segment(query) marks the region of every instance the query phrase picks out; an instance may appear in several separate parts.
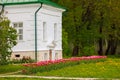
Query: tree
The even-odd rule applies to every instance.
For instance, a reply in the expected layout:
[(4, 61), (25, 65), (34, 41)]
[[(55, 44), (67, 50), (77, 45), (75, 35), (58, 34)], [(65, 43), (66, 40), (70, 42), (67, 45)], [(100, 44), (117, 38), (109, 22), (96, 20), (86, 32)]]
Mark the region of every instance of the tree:
[(104, 52), (104, 41), (105, 39), (104, 30), (106, 30), (109, 25), (108, 23), (109, 21), (108, 22), (109, 16), (108, 18), (109, 12), (109, 7), (107, 6), (109, 6), (108, 2), (110, 1), (107, 0), (98, 0), (98, 2), (97, 0), (95, 4), (96, 6), (95, 5), (96, 9), (94, 12), (95, 12), (95, 17), (96, 17), (94, 21), (96, 23), (93, 25), (97, 25), (98, 29), (95, 29), (99, 32), (97, 33), (98, 35), (98, 40), (97, 38), (98, 42), (97, 41), (98, 44), (98, 53), (99, 55), (103, 55), (104, 54), (103, 50)]
[(66, 13), (64, 14), (63, 21), (63, 27), (66, 31), (68, 34), (68, 38), (69, 38), (68, 40), (70, 45), (72, 45), (72, 56), (78, 56), (80, 52), (83, 54), (85, 53), (83, 49), (84, 49), (84, 48), (89, 46), (89, 47), (93, 46), (94, 42), (94, 38), (95, 38), (94, 34), (95, 30), (92, 26), (93, 21), (94, 17), (93, 11), (94, 9), (94, 5), (91, 0), (74, 0), (76, 1), (72, 0), (63, 0), (65, 1), (60, 1), (60, 3), (65, 5), (68, 9)]
[(65, 37), (69, 39), (65, 39), (63, 40), (67, 40), (69, 44), (68, 44), (69, 46), (72, 50), (72, 56), (78, 56), (79, 54), (79, 53), (84, 55), (87, 51), (88, 55), (91, 51), (92, 50), (96, 50), (96, 53), (98, 53), (98, 55), (106, 55), (110, 54), (114, 55), (116, 52), (119, 45), (120, 39), (120, 12), (119, 7), (120, 9), (120, 4), (119, 0), (52, 0), (54, 1), (66, 7), (67, 7), (67, 11), (64, 13), (63, 18), (63, 28), (67, 33), (68, 37)]
[[(84, 54), (85, 53), (87, 53), (83, 50), (87, 49), (84, 47), (89, 47), (93, 46), (94, 42), (94, 40), (95, 36), (93, 35), (95, 31), (96, 30), (91, 27), (93, 22), (94, 16), (93, 11), (94, 7), (94, 3), (93, 5), (91, 0), (74, 0), (76, 1), (72, 0), (57, 0), (57, 1), (60, 4), (66, 7), (67, 7), (67, 11), (65, 12), (63, 16), (64, 16), (63, 19), (63, 29), (65, 29), (65, 30), (68, 34), (68, 40), (67, 38), (69, 45), (69, 46), (72, 51), (72, 56), (78, 56), (80, 52)], [(53, 0), (55, 1), (56, 1), (56, 0)]]
[(116, 53), (117, 48), (119, 44), (120, 38), (120, 31), (119, 33), (120, 29), (120, 12), (119, 7), (120, 9), (120, 4), (119, 0), (109, 0), (109, 10), (110, 8), (109, 15), (109, 24), (110, 22), (108, 29), (106, 29), (107, 33), (107, 48), (105, 54), (107, 55), (110, 54), (108, 55), (112, 54), (110, 55), (115, 55)]
[(10, 26), (10, 22), (4, 15), (4, 9), (2, 9), (0, 16), (0, 65), (2, 65), (7, 64), (10, 59), (10, 58), (12, 51), (12, 47), (16, 45), (17, 44), (16, 39), (17, 41), (17, 33), (15, 29)]

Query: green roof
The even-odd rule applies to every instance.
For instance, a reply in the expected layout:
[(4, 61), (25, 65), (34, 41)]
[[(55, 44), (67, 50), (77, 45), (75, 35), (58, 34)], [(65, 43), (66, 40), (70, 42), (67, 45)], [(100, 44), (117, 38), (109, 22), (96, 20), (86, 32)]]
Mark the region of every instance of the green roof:
[(3, 5), (13, 5), (26, 4), (30, 4), (41, 3), (52, 6), (59, 8), (61, 8), (65, 9), (65, 8), (55, 3), (50, 0), (0, 0), (0, 4)]

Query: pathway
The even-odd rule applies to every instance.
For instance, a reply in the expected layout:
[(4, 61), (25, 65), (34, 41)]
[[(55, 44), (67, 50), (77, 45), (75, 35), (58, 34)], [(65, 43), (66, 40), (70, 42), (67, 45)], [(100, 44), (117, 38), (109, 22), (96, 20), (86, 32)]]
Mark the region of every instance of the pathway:
[(42, 79), (40, 78), (45, 79), (51, 79), (52, 80), (53, 79), (60, 80), (64, 79), (62, 80), (120, 80), (120, 79), (109, 79), (95, 78), (80, 78), (66, 77), (60, 77), (48, 76), (50, 77), (44, 76), (35, 76), (21, 75), (0, 75), (1, 78), (7, 78), (11, 77), (12, 78), (13, 77), (14, 79), (14, 77), (18, 78), (22, 77), (20, 78), (38, 78)]
[(1, 75), (0, 77), (4, 78), (7, 77), (18, 77), (31, 78), (38, 78), (51, 79), (52, 80), (53, 79), (60, 80), (64, 79), (65, 80), (101, 80), (97, 78), (78, 78), (66, 77), (56, 77), (48, 76), (50, 77), (42, 76), (33, 76), (21, 75)]

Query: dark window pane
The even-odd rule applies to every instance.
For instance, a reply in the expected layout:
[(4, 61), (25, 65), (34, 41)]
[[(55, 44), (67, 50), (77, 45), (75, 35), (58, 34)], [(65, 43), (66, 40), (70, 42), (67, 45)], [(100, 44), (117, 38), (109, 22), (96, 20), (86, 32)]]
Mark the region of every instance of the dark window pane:
[(16, 57), (20, 57), (20, 55), (18, 54), (16, 55), (14, 56)]
[(17, 27), (17, 23), (14, 23), (13, 26), (15, 29)]
[(23, 35), (19, 35), (19, 40), (23, 40)]
[(19, 27), (23, 27), (23, 23), (19, 23)]
[(23, 34), (23, 29), (19, 29), (19, 33), (18, 31), (19, 34)]

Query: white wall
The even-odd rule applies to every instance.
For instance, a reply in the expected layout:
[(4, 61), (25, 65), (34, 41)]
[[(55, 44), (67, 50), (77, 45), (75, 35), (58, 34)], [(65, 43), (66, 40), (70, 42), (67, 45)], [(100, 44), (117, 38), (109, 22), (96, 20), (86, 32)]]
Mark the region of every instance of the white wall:
[[(23, 22), (23, 25), (24, 29), (23, 27), (24, 32), (23, 30), (24, 38), (23, 36), (24, 40), (22, 41), (18, 41), (18, 43), (13, 49), (14, 52), (19, 51), (34, 51), (35, 41), (35, 37), (34, 39), (35, 34), (34, 19), (34, 15), (35, 11), (39, 8), (40, 4), (30, 4), (28, 5), (17, 5), (7, 6), (5, 7), (6, 15), (10, 19), (11, 23), (16, 22)], [(38, 13), (37, 21), (38, 25), (37, 23), (38, 37), (38, 50), (46, 50), (50, 49), (47, 47), (54, 39), (54, 23), (57, 23), (58, 27), (58, 38), (56, 42), (57, 46), (56, 45), (55, 50), (62, 50), (62, 24), (61, 26), (62, 22), (62, 11), (63, 11), (62, 9), (58, 9), (50, 6), (44, 5), (43, 6), (43, 7)], [(43, 41), (43, 22), (46, 22), (47, 24), (47, 32), (48, 36), (47, 37), (47, 41)]]

